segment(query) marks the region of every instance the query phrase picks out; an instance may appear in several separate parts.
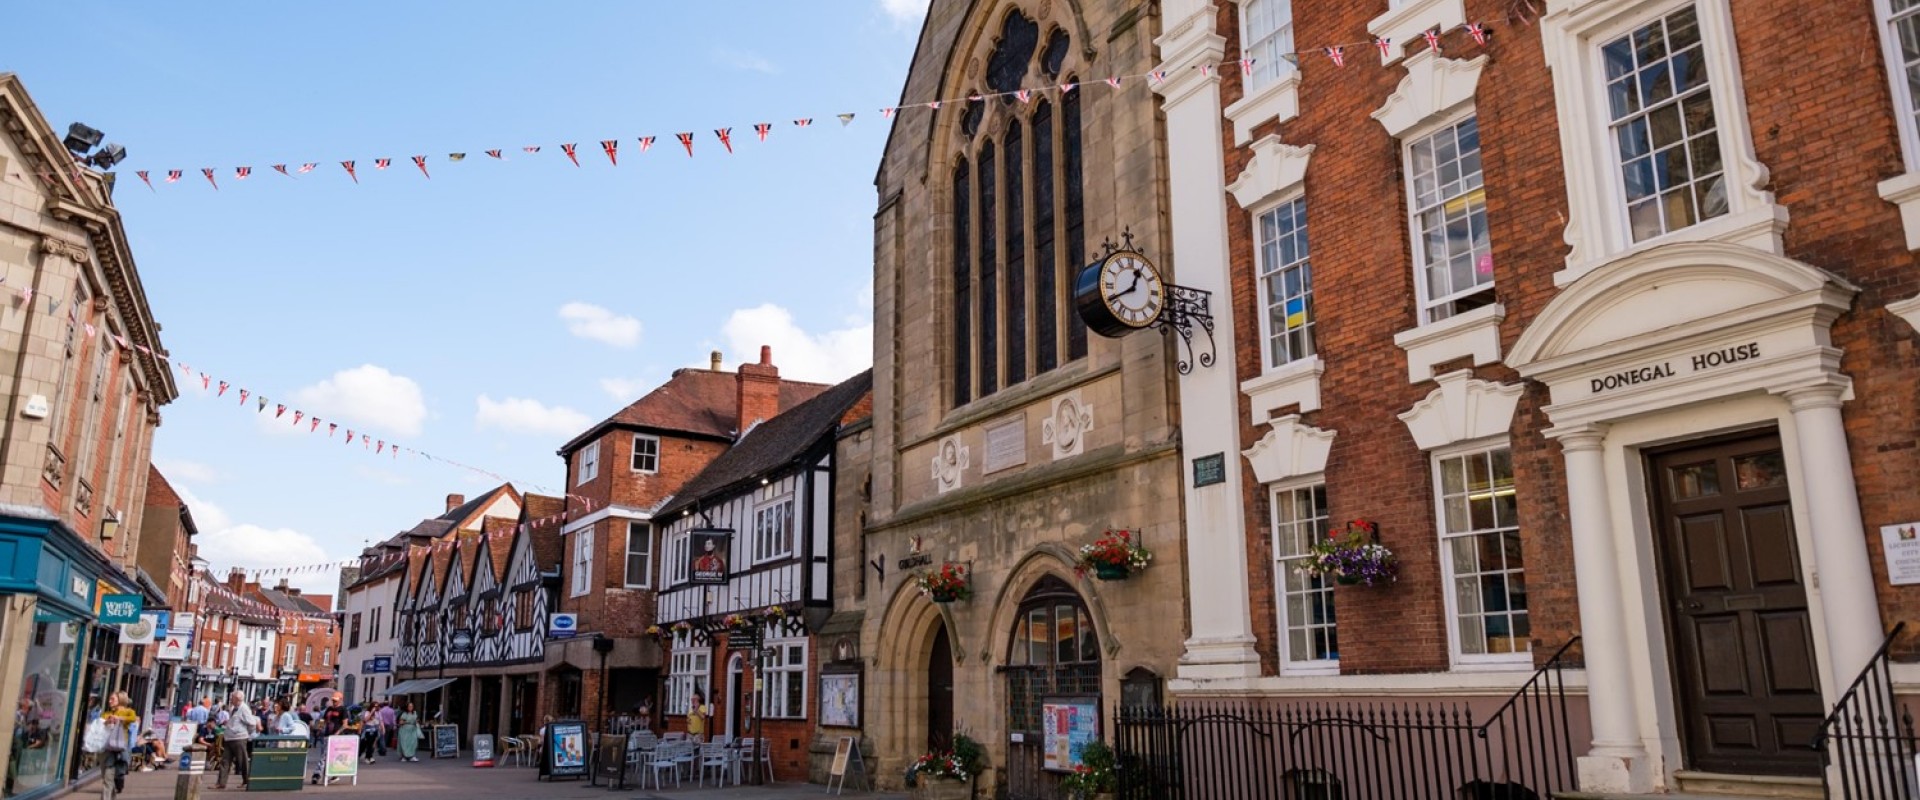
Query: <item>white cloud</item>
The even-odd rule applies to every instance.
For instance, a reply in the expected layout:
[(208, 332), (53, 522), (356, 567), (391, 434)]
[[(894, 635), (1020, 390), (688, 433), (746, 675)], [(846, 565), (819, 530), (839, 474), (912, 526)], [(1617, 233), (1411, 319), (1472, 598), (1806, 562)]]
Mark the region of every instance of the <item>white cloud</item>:
[(475, 420), (478, 427), (493, 428), (515, 433), (550, 434), (564, 436), (578, 433), (586, 429), (592, 421), (587, 415), (564, 406), (549, 407), (537, 400), (509, 397), (496, 402), (484, 393), (478, 397)]
[(174, 484), (175, 492), (187, 506), (193, 517), (196, 525), (202, 532), (228, 528), (232, 525), (230, 517), (216, 505), (201, 499), (185, 486)]
[(220, 478), (220, 473), (210, 465), (194, 461), (157, 458), (153, 460), (154, 465), (177, 490), (181, 483), (209, 484), (217, 482)]
[[(428, 412), (419, 385), (413, 380), (372, 364), (337, 372), (328, 379), (294, 392), (288, 414), (295, 407), (310, 415), (318, 415), (330, 422), (376, 428), (388, 433), (406, 436), (418, 436)], [(274, 420), (277, 424), (292, 429), (290, 421)], [(271, 413), (262, 413), (269, 420)]]
[(631, 348), (639, 344), (642, 332), (641, 322), (634, 317), (619, 315), (604, 307), (582, 302), (570, 302), (559, 308), (558, 315), (565, 322), (570, 333), (578, 337), (602, 342), (616, 347)]
[(753, 52), (722, 47), (713, 49), (711, 56), (715, 63), (738, 70), (757, 72), (770, 75), (779, 73), (779, 68), (763, 56)]
[(924, 16), (930, 0), (880, 0), (880, 5), (885, 14), (898, 26), (904, 26), (919, 22)]
[(409, 485), (413, 482), (408, 477), (392, 471), (360, 465), (356, 465), (354, 471), (357, 476), (390, 486), (402, 486)]
[(636, 400), (651, 388), (654, 382), (641, 378), (632, 378), (614, 377), (600, 379), (599, 386), (607, 393), (615, 399), (623, 403), (630, 403)]
[(757, 362), (761, 345), (773, 346), (773, 361), (780, 369), (782, 377), (805, 381), (838, 382), (871, 365), (873, 330), (870, 314), (848, 320), (849, 327), (814, 334), (801, 329), (795, 322), (791, 312), (778, 305), (767, 303), (754, 308), (735, 310), (722, 328), (733, 363)]
[[(235, 524), (227, 513), (217, 505), (200, 498), (184, 487), (176, 485), (176, 490), (191, 512), (200, 533), (194, 538), (199, 558), (204, 559), (217, 576), (224, 576), (227, 568), (236, 566), (250, 570), (326, 564), (334, 560), (310, 535), (288, 528), (269, 528), (252, 524)], [(337, 584), (336, 570), (331, 568), (288, 575), (291, 583), (303, 589), (329, 593)], [(278, 576), (268, 576), (262, 580), (276, 581)]]

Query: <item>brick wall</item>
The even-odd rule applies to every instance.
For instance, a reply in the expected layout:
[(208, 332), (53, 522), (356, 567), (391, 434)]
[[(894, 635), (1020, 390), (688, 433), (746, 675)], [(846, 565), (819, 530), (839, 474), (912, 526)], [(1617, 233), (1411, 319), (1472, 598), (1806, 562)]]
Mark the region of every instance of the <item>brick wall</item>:
[[(1305, 183), (1314, 271), (1323, 409), (1304, 415), (1306, 424), (1338, 432), (1326, 473), (1331, 520), (1370, 517), (1402, 561), (1401, 581), (1388, 589), (1337, 588), (1343, 672), (1420, 672), (1448, 667), (1447, 636), (1429, 461), (1397, 417), (1435, 388), (1433, 382), (1407, 384), (1405, 355), (1391, 337), (1413, 326), (1417, 315), (1399, 143), (1369, 116), (1394, 90), (1405, 70), (1381, 67), (1372, 49), (1349, 48), (1347, 68), (1313, 57), (1304, 63), (1297, 119), (1255, 129), (1294, 145), (1315, 144)], [(1911, 476), (1920, 473), (1915, 395), (1920, 376), (1914, 332), (1882, 310), (1884, 303), (1920, 293), (1920, 274), (1906, 249), (1896, 208), (1877, 197), (1875, 183), (1903, 172), (1888, 88), (1868, 5), (1820, 0), (1812, 3), (1740, 2), (1733, 9), (1756, 153), (1771, 170), (1771, 188), (1791, 212), (1787, 255), (1844, 277), (1863, 288), (1853, 310), (1832, 327), (1857, 398), (1845, 408), (1850, 442), (1870, 539), (1881, 524), (1920, 519)], [(1476, 89), (1496, 286), (1507, 315), (1499, 333), (1507, 350), (1557, 292), (1552, 276), (1564, 266), (1567, 199), (1553, 93), (1538, 27), (1502, 24), (1485, 49), (1457, 30), (1442, 40), (1450, 57), (1489, 56)], [(1579, 630), (1559, 447), (1544, 437), (1545, 386), (1529, 383), (1511, 430), (1535, 649), (1549, 651)], [(1277, 669), (1276, 616), (1268, 497), (1248, 470), (1246, 507), (1254, 621), (1266, 672)], [(1239, 371), (1243, 377), (1261, 374), (1251, 217), (1227, 196)], [(1296, 43), (1350, 42), (1385, 5), (1295, 1)], [(1889, 623), (1920, 614), (1920, 591), (1887, 588), (1877, 543), (1869, 542)], [(1216, 2), (1229, 59), (1238, 59), (1238, 3)], [(1236, 180), (1253, 153), (1235, 146), (1231, 124), (1223, 126), (1227, 181)], [(1468, 0), (1466, 18), (1505, 23), (1510, 2)], [(1242, 97), (1238, 71), (1222, 71), (1222, 105)], [(1820, 47), (1779, 46), (1803, 38), (1810, 18), (1820, 20)], [(1481, 380), (1518, 382), (1512, 369), (1495, 365), (1474, 370)], [(1247, 425), (1243, 441), (1258, 441), (1267, 428)], [(1249, 402), (1241, 395), (1238, 413), (1248, 420)]]

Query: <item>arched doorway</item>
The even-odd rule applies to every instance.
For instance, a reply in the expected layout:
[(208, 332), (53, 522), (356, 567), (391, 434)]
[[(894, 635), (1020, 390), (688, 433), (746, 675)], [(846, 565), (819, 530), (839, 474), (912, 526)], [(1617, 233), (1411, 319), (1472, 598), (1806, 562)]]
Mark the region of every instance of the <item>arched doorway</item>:
[(745, 672), (745, 655), (736, 652), (729, 658), (727, 672), (725, 723), (724, 733), (729, 741), (744, 734), (747, 717), (745, 705), (751, 693), (747, 688)]
[(1049, 575), (1035, 584), (1022, 600), (1012, 628), (1003, 675), (1006, 682), (1008, 746), (1007, 769), (1010, 800), (1054, 798), (1059, 777), (1045, 770), (1041, 706), (1056, 697), (1093, 698), (1095, 708), (1105, 708), (1100, 699), (1102, 678), (1097, 635), (1083, 599), (1068, 583)]
[(954, 728), (954, 667), (951, 643), (946, 627), (942, 624), (937, 627), (927, 666), (928, 684), (927, 707), (927, 747), (930, 752), (951, 748)]

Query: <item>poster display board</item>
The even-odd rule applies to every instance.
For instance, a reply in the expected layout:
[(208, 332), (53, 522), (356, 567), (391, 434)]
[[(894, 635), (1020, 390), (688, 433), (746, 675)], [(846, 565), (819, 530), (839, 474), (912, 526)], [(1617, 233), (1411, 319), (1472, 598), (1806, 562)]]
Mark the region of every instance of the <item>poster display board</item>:
[(178, 754), (184, 752), (194, 741), (195, 726), (189, 722), (182, 721), (170, 723), (167, 728), (166, 751), (171, 754)]
[(432, 758), (457, 758), (460, 750), (458, 740), (458, 726), (449, 724), (432, 726)]
[(820, 676), (820, 724), (825, 727), (858, 728), (861, 723), (861, 673), (825, 673)]
[(609, 787), (624, 788), (624, 783), (628, 735), (602, 734), (594, 742), (594, 756), (591, 783), (597, 786), (604, 777)]
[(473, 741), (474, 767), (495, 767), (494, 737), (490, 734), (476, 734)]
[(1084, 748), (1098, 738), (1100, 729), (1098, 714), (1099, 698), (1094, 695), (1056, 695), (1044, 698), (1041, 717), (1043, 732), (1043, 768), (1049, 771), (1068, 772), (1081, 764)]
[(324, 764), (324, 777), (329, 784), (336, 779), (352, 779), (357, 786), (357, 772), (359, 764), (359, 737), (352, 735), (327, 737)]
[(583, 778), (587, 772), (587, 745), (585, 724), (579, 720), (562, 720), (548, 724), (543, 758), (546, 775), (551, 778)]
[(835, 751), (827, 783), (828, 790), (836, 795), (844, 792), (850, 775), (858, 773), (867, 790), (872, 791), (871, 780), (856, 736), (842, 736), (837, 739)]

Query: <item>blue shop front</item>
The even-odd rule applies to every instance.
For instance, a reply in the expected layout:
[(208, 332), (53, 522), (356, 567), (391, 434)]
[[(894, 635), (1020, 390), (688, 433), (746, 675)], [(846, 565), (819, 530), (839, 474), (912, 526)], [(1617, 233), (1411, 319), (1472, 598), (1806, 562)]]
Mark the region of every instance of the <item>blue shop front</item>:
[(101, 600), (111, 595), (140, 594), (137, 583), (58, 520), (40, 516), (41, 509), (0, 508), (0, 666), (0, 688), (16, 698), (0, 798), (29, 800), (57, 793), (92, 771), (92, 760), (80, 747), (87, 714), (102, 710), (107, 693), (121, 688), (119, 625), (101, 623)]

